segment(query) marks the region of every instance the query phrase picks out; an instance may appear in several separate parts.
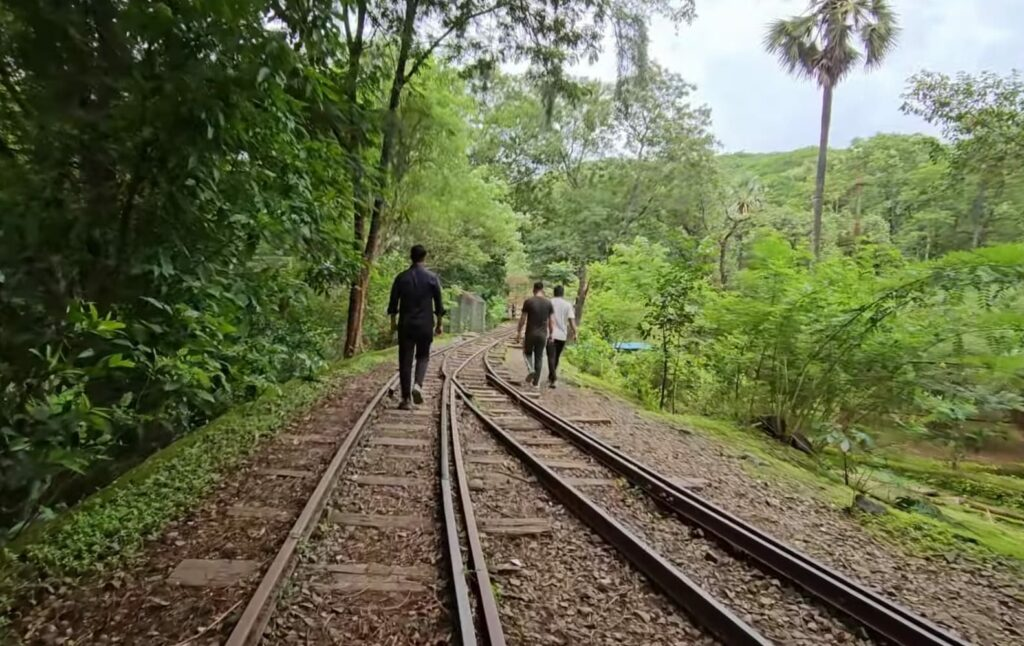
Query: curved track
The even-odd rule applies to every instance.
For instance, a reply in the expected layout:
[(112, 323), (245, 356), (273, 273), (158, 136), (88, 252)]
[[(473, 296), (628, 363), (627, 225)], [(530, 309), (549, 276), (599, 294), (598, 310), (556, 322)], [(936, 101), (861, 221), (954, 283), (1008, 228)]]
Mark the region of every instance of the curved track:
[(532, 419), (632, 484), (688, 525), (698, 528), (734, 553), (742, 555), (748, 562), (802, 590), (809, 597), (828, 606), (850, 626), (861, 626), (876, 638), (892, 643), (910, 645), (964, 645), (963, 641), (947, 631), (766, 534), (622, 452), (535, 401), (531, 393), (523, 392), (500, 374), (487, 355), (501, 340), (476, 353), (481, 355), (486, 382), (465, 383), (455, 374), (455, 388), (488, 429), (531, 471), (540, 482), (596, 532), (600, 534), (687, 613), (726, 644), (763, 644), (769, 641), (685, 575), (608, 513), (517, 441), (515, 433), (504, 427), (517, 420), (506, 412), (500, 418), (473, 401), (485, 393), (484, 386), (507, 397), (526, 418)]
[[(451, 385), (430, 380), (425, 386), (431, 408), (424, 407), (414, 413), (393, 410), (391, 398), (399, 380), (396, 374), (379, 389), (341, 444), (250, 599), (226, 642), (227, 646), (246, 646), (261, 643), (274, 615), (281, 614), (282, 596), (288, 588), (321, 585), (326, 594), (339, 590), (351, 592), (353, 581), (357, 587), (356, 594), (402, 592), (450, 587), (453, 596), (452, 631), (458, 643), (468, 646), (476, 645), (470, 592), (465, 584), (453, 490), (451, 486), (448, 443), (435, 424), (439, 411), (443, 421), (448, 407), (440, 404)], [(331, 547), (310, 546), (322, 526), (334, 523), (364, 528), (382, 538), (379, 547), (397, 531), (400, 535), (419, 532), (426, 535), (428, 545), (444, 545), (447, 571), (433, 571), (431, 554), (420, 555), (416, 565), (379, 563), (342, 563), (352, 552), (331, 553)], [(351, 512), (328, 507), (345, 504), (339, 497), (339, 490), (355, 483), (363, 490), (393, 491), (425, 481), (430, 475), (433, 485), (428, 492), (414, 491), (409, 495), (430, 498), (436, 519), (427, 515), (373, 514), (360, 507)], [(359, 452), (368, 453), (375, 450), (395, 451), (383, 457), (397, 458), (411, 464), (430, 450), (437, 459), (434, 468), (403, 467), (403, 475), (390, 476), (387, 472), (357, 473), (367, 468), (365, 464), (351, 464)], [(464, 340), (434, 352), (432, 358), (456, 356), (472, 344), (487, 343), (487, 338)], [(316, 572), (334, 573), (335, 585), (317, 582)], [(375, 553), (397, 558), (404, 547), (396, 543), (395, 550), (377, 549)], [(319, 559), (318, 563), (302, 564), (303, 551), (313, 551)], [(407, 578), (414, 575), (424, 580)]]

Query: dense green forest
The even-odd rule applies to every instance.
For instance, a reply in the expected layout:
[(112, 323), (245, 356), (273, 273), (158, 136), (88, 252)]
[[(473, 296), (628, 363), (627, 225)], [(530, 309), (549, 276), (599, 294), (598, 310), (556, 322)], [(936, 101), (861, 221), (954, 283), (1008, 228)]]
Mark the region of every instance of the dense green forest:
[[(692, 1), (522, 0), (499, 3), (229, 0), (99, 1), (7, 2), (0, 8), (0, 524), (8, 537), (102, 485), (147, 455), (236, 405), (291, 379), (315, 379), (325, 362), (390, 344), (384, 313), (387, 286), (413, 241), (424, 244), (451, 300), (464, 289), (486, 297), (495, 323), (504, 311), (510, 275), (564, 283), (575, 296), (583, 333), (568, 358), (582, 370), (616, 382), (651, 405), (737, 420), (770, 419), (778, 431), (853, 455), (881, 428), (899, 427), (943, 443), (954, 460), (1024, 409), (1024, 79), (1018, 73), (949, 77), (925, 71), (907, 81), (904, 110), (939, 126), (944, 137), (880, 134), (842, 148), (759, 154), (721, 154), (708, 108), (692, 101), (693, 85), (646, 58), (646, 28), (652, 18), (684, 23), (695, 17)], [(606, 35), (614, 34), (620, 78), (612, 84), (570, 75), (569, 68), (597, 55)], [(867, 63), (880, 63), (885, 50), (884, 15), (866, 23)], [(617, 354), (613, 342), (643, 339), (653, 346), (645, 353)], [(814, 77), (828, 88), (852, 68), (853, 59)], [(526, 73), (507, 73), (511, 62), (523, 62)]]

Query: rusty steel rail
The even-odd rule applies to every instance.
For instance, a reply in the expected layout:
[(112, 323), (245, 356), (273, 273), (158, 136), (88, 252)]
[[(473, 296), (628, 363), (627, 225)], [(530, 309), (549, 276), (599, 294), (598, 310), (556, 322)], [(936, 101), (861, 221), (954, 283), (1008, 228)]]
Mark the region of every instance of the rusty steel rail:
[(791, 582), (873, 633), (893, 643), (905, 646), (967, 646), (965, 642), (941, 627), (842, 575), (829, 567), (759, 530), (702, 497), (678, 485), (568, 420), (531, 400), (498, 374), (485, 353), (486, 377), (491, 384), (515, 401), (529, 414), (547, 427), (622, 476), (687, 522), (696, 526), (783, 580)]
[[(439, 471), (443, 517), (445, 549), (448, 563), (452, 597), (454, 602), (456, 636), (463, 646), (477, 646), (471, 597), (465, 577), (465, 568), (460, 540), (451, 480), (451, 463), (449, 439), (447, 433), (450, 422), (450, 411), (446, 400), (450, 397), (451, 385), (447, 373), (447, 360), (447, 356), (442, 366), (443, 380), (440, 407), (440, 423), (439, 436), (440, 448)], [(467, 524), (467, 535), (472, 527)]]
[[(441, 428), (442, 455), (447, 456), (450, 439), (458, 488), (458, 494), (469, 553), (486, 641), (489, 646), (506, 646), (498, 609), (475, 517), (466, 470), (461, 448), (461, 440), (458, 427), (456, 403), (456, 388), (452, 386), (456, 374), (473, 359), (491, 346), (486, 346), (481, 350), (471, 355), (463, 361), (453, 370), (449, 371), (446, 359), (442, 367), (444, 379), (442, 395)], [(456, 589), (465, 588), (465, 573), (461, 566), (461, 554), (452, 506), (451, 485), (448, 481), (448, 493), (443, 492), (446, 518), (446, 528), (449, 533), (455, 532), (454, 548), (458, 555), (460, 565), (457, 570), (454, 565), (454, 556), (450, 557), (453, 563), (451, 575)], [(446, 459), (442, 466), (443, 484), (448, 480), (448, 464)], [(469, 613), (469, 630), (473, 627), (473, 616)], [(458, 609), (460, 614), (460, 626), (463, 609), (460, 604)], [(454, 519), (448, 523), (447, 516), (450, 512)], [(456, 599), (461, 603), (463, 598), (457, 595)]]
[(767, 646), (771, 643), (624, 526), (609, 515), (532, 454), (474, 402), (468, 389), (457, 381), (455, 385), (466, 405), (499, 440), (532, 471), (542, 485), (546, 488), (569, 510), (611, 545), (698, 623), (730, 646)]
[[(347, 463), (360, 439), (373, 413), (380, 403), (397, 384), (399, 377), (395, 373), (375, 394), (340, 445), (275, 556), (226, 641), (224, 646), (253, 646), (259, 642), (272, 616), (277, 599), (285, 583), (295, 568), (299, 545), (309, 537), (322, 514), (328, 497), (341, 471)], [(433, 352), (432, 356), (447, 353), (467, 344), (470, 340), (462, 340)]]

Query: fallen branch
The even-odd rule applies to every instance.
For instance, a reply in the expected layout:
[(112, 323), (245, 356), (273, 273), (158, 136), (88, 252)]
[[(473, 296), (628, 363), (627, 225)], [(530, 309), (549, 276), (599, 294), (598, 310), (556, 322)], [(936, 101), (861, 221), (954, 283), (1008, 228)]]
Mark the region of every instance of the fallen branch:
[(174, 645), (177, 646), (185, 646), (207, 633), (217, 626), (234, 611), (237, 607), (241, 605), (243, 600), (239, 600), (210, 624), (194, 635)]

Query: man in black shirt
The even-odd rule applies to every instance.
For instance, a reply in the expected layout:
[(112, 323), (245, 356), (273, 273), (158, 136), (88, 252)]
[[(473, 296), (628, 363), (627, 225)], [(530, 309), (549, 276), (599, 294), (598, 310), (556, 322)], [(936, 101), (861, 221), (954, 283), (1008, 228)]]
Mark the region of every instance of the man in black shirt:
[[(523, 349), (528, 371), (527, 382), (537, 387), (543, 365), (543, 359), (547, 342), (553, 331), (554, 324), (552, 303), (543, 295), (543, 283), (538, 281), (534, 284), (532, 297), (525, 300), (522, 306), (522, 313), (518, 326), (516, 341), (523, 343)], [(525, 339), (523, 335), (523, 329), (525, 325), (526, 331)]]
[[(418, 405), (423, 402), (422, 385), (426, 375), (433, 336), (442, 334), (442, 317), (445, 312), (443, 307), (440, 282), (437, 276), (424, 267), (427, 252), (422, 245), (414, 245), (411, 250), (412, 266), (396, 276), (391, 291), (388, 313), (391, 318), (391, 330), (398, 333), (400, 386), (402, 399), (399, 408), (405, 410), (411, 409), (410, 398)], [(412, 378), (412, 368), (414, 355), (416, 360), (415, 383)]]

